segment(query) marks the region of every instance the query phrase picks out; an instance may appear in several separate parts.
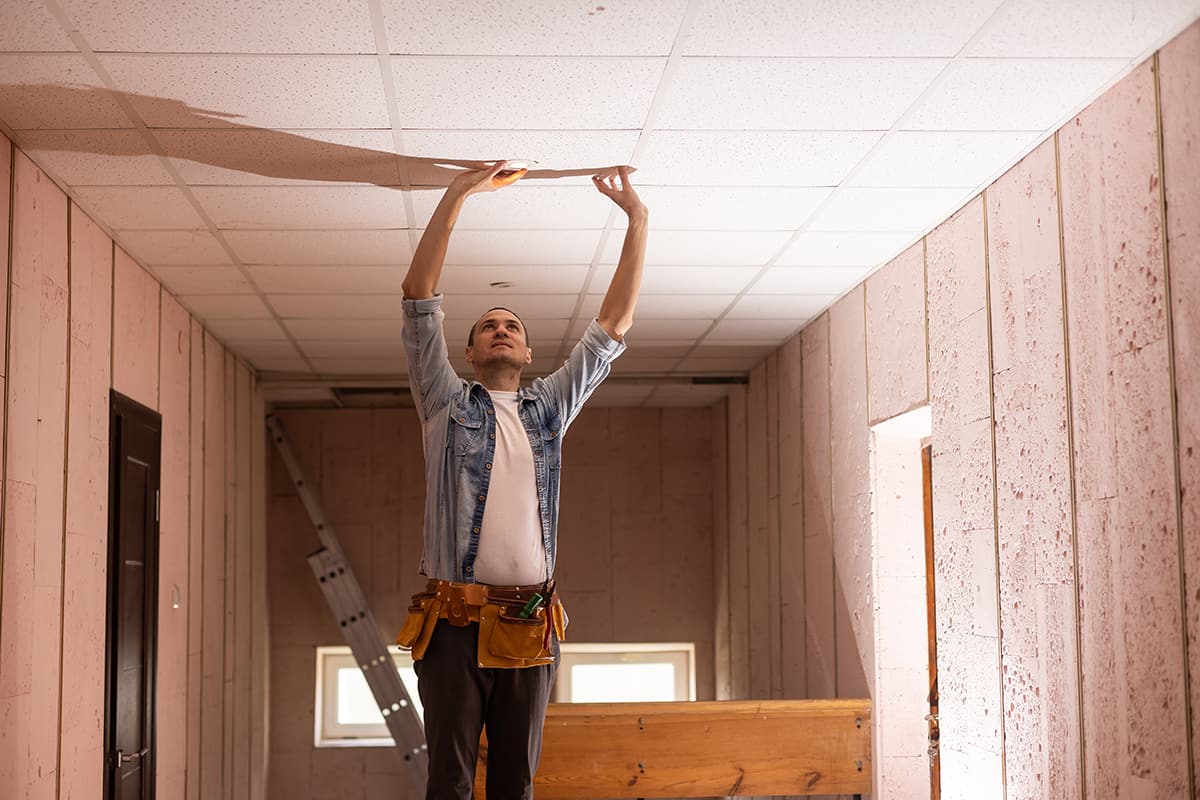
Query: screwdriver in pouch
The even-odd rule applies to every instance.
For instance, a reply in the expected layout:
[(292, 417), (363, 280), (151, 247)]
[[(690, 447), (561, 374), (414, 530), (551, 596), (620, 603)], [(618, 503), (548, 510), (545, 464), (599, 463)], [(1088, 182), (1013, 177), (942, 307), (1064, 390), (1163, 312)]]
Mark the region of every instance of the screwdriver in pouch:
[(519, 618), (529, 618), (545, 598), (539, 593), (534, 593), (523, 607), (519, 613)]

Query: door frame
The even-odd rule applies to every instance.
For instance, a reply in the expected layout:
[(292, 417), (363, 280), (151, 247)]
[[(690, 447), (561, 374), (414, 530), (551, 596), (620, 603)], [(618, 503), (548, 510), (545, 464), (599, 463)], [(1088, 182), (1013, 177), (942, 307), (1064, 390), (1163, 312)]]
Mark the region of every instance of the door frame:
[(103, 799), (113, 800), (116, 771), (113, 762), (117, 716), (114, 702), (117, 686), (115, 666), (117, 655), (117, 609), (120, 569), (117, 563), (121, 513), (120, 474), (123, 457), (121, 434), (126, 425), (139, 424), (151, 429), (155, 436), (154, 459), (147, 469), (149, 482), (145, 552), (145, 614), (143, 622), (145, 657), (145, 702), (143, 706), (143, 728), (149, 752), (142, 765), (148, 780), (143, 785), (143, 800), (154, 800), (156, 768), (156, 681), (158, 638), (159, 500), (161, 474), (162, 419), (160, 413), (110, 389), (109, 470), (109, 510), (107, 550), (104, 717), (103, 722)]

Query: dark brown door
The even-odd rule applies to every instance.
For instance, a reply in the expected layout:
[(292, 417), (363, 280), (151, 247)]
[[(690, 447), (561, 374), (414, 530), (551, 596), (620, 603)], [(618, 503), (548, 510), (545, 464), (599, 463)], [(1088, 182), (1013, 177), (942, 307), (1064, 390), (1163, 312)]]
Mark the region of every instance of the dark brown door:
[(932, 490), (932, 446), (922, 448), (922, 464), (927, 598), (929, 694), (928, 736), (929, 740), (928, 754), (930, 759), (931, 800), (940, 800), (940, 743), (936, 624)]
[(113, 391), (110, 407), (110, 505), (105, 715), (106, 800), (149, 800), (154, 797), (154, 733), (158, 519), (160, 467), (161, 423), (160, 415)]

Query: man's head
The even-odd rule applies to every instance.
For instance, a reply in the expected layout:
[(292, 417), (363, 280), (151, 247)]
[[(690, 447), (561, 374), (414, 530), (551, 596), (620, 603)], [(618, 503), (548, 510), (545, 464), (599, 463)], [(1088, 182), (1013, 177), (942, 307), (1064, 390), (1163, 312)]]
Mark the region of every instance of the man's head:
[(501, 366), (522, 368), (532, 362), (532, 352), (528, 345), (527, 331), (523, 323), (515, 313), (505, 307), (493, 307), (486, 312), (472, 327), (467, 339), (466, 358), (476, 372)]

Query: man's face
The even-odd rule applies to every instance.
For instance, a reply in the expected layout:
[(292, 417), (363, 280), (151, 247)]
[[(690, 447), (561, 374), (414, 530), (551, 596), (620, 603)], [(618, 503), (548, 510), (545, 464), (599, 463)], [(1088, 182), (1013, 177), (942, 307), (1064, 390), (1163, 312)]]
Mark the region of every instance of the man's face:
[(466, 348), (466, 359), (475, 369), (485, 365), (501, 363), (522, 367), (532, 362), (532, 351), (527, 345), (524, 326), (515, 315), (505, 309), (495, 309), (485, 314), (475, 325), (471, 345)]

